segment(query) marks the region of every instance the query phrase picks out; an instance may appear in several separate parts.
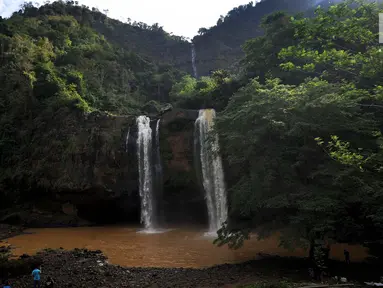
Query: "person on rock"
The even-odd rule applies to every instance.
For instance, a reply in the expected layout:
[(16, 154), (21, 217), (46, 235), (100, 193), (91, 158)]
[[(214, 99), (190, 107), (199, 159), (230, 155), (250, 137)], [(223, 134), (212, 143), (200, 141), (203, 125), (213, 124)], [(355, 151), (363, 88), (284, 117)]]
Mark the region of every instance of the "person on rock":
[(54, 287), (54, 281), (49, 275), (45, 283), (44, 287), (48, 287), (50, 288)]
[(11, 288), (11, 287), (9, 283), (9, 281), (5, 281), (4, 284), (3, 288)]
[(34, 288), (39, 288), (41, 287), (40, 283), (41, 277), (40, 279), (41, 270), (41, 266), (40, 269), (36, 268), (32, 271), (32, 275), (34, 280)]

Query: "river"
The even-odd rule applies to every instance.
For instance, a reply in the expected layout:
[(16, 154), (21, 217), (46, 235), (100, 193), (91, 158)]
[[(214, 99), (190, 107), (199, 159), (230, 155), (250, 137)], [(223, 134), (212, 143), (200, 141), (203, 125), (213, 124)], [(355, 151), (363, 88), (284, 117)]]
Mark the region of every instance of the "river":
[[(173, 229), (163, 233), (155, 234), (138, 233), (141, 228), (129, 227), (83, 227), (77, 228), (30, 229), (24, 234), (5, 240), (15, 248), (11, 251), (15, 257), (24, 254), (34, 254), (43, 249), (49, 248), (56, 249), (61, 247), (65, 249), (84, 248), (103, 251), (108, 258), (110, 263), (128, 267), (136, 266), (141, 267), (172, 267), (199, 268), (228, 263), (237, 263), (258, 258), (258, 253), (284, 256), (306, 256), (307, 252), (302, 249), (291, 251), (278, 247), (278, 235), (261, 240), (254, 237), (245, 243), (244, 247), (237, 250), (231, 250), (226, 247), (217, 247), (212, 244), (213, 238), (205, 236), (203, 230), (196, 228), (181, 228)], [(352, 246), (337, 244), (332, 246), (330, 258), (343, 260), (343, 250), (346, 246), (350, 252), (352, 261), (362, 261), (367, 255), (365, 249), (359, 246)]]

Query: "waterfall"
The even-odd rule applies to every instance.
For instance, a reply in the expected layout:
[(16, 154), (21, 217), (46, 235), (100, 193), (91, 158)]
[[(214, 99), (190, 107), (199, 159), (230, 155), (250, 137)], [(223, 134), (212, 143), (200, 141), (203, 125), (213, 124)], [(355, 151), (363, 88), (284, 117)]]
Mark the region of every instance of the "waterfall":
[(150, 126), (150, 118), (146, 116), (139, 116), (136, 121), (138, 126), (137, 149), (138, 158), (139, 178), (139, 192), (141, 200), (141, 223), (144, 223), (145, 228), (150, 230), (154, 228), (154, 211), (152, 179), (152, 168), (151, 164), (152, 148), (152, 130)]
[(155, 167), (157, 175), (160, 176), (162, 173), (161, 159), (160, 154), (160, 148), (159, 133), (160, 119), (157, 120), (156, 129), (156, 142), (155, 140), (156, 150)]
[(129, 126), (126, 138), (125, 147), (126, 152), (128, 152), (129, 139), (130, 133), (130, 128)]
[[(202, 173), (202, 183), (204, 188), (209, 220), (209, 232), (215, 232), (220, 228), (221, 224), (227, 220), (227, 201), (223, 170), (222, 161), (219, 152), (218, 134), (214, 132), (213, 128), (215, 115), (215, 109), (207, 109), (205, 110), (199, 110), (199, 116), (195, 123), (195, 137), (199, 137), (195, 144), (200, 147), (195, 147), (195, 151), (199, 151), (200, 161)], [(209, 134), (214, 138), (207, 140)]]
[(194, 78), (198, 78), (196, 63), (195, 64), (196, 57), (196, 53), (194, 43), (192, 43), (191, 46), (191, 52), (192, 64), (193, 74)]
[(155, 191), (157, 202), (156, 200), (157, 206), (155, 210), (156, 210), (156, 216), (158, 217), (160, 224), (164, 219), (163, 210), (162, 203), (163, 205), (162, 198), (162, 189), (163, 185), (162, 172), (161, 158), (160, 151), (160, 133), (159, 135), (160, 129), (159, 131), (160, 125), (160, 119), (158, 119), (156, 124), (155, 137), (155, 145), (154, 149), (155, 153), (154, 161), (155, 165), (154, 164), (155, 174)]

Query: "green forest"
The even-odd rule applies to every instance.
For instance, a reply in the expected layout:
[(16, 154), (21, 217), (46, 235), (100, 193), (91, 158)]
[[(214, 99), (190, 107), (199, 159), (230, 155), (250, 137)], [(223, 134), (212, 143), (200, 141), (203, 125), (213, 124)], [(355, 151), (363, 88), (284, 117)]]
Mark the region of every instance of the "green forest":
[(241, 47), (240, 53), (221, 62), (228, 68), (218, 70), (213, 66), (211, 75), (196, 79), (191, 76), (190, 44), (182, 37), (170, 35), (158, 25), (149, 26), (143, 23), (124, 23), (111, 19), (96, 9), (78, 5), (72, 1), (46, 4), (38, 8), (29, 3), (9, 18), (0, 20), (0, 192), (5, 180), (14, 179), (24, 169), (23, 158), (30, 153), (29, 146), (39, 135), (39, 128), (64, 110), (85, 112), (106, 111), (112, 115), (138, 115), (154, 110), (160, 112), (162, 106), (169, 103), (174, 107), (191, 109), (214, 108), (217, 112), (216, 127), (221, 143), (221, 153), (230, 176), (228, 180), (230, 211), (230, 219), (219, 232), (218, 244), (228, 244), (234, 248), (240, 246), (255, 226), (262, 236), (277, 230), (282, 232), (281, 244), (288, 246), (307, 245), (318, 240), (361, 244), (369, 248), (372, 255), (383, 257), (383, 134), (383, 53), (378, 41), (378, 14), (383, 11), (382, 5), (372, 2), (351, 0), (299, 14), (278, 11), (278, 5), (267, 1), (261, 1), (272, 6), (267, 13), (258, 13), (260, 34), (237, 38), (234, 29), (243, 29), (234, 21), (247, 22), (237, 13), (253, 13), (259, 5), (235, 9), (210, 29), (202, 29), (196, 39), (197, 57), (209, 59), (209, 51), (204, 54), (204, 47), (221, 34), (233, 35), (232, 47)]

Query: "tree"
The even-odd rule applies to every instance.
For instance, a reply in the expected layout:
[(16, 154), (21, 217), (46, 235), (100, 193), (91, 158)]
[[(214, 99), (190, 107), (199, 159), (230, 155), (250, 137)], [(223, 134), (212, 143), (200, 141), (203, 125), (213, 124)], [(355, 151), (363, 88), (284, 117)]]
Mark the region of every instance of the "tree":
[[(351, 1), (346, 1), (336, 5), (332, 6), (326, 11), (320, 8), (316, 9), (317, 16), (311, 19), (294, 19), (292, 22), (297, 40), (297, 45), (283, 48), (278, 55), (285, 62), (280, 66), (289, 72), (299, 71), (312, 73), (332, 82), (347, 81), (357, 83), (359, 87), (369, 88), (381, 83), (383, 58), (379, 44), (376, 40), (378, 35), (378, 14), (383, 11), (381, 6), (377, 2)], [(358, 6), (353, 8), (353, 4)]]
[(203, 28), (199, 28), (198, 33), (198, 34), (202, 35), (206, 33), (208, 30), (209, 29)]
[[(292, 18), (285, 13), (280, 12), (276, 12), (265, 17), (260, 25), (265, 30), (265, 35), (249, 40), (242, 46), (245, 53), (245, 57), (242, 61), (242, 65), (244, 66), (244, 77), (251, 78), (259, 77), (260, 81), (264, 82), (266, 78), (275, 77), (280, 79), (287, 83), (293, 84), (297, 84), (310, 75), (303, 73), (294, 73), (283, 71), (280, 67), (283, 61), (277, 57), (282, 48), (286, 48), (299, 42), (294, 36), (295, 30), (292, 24)], [(296, 18), (300, 18), (302, 16), (297, 15)]]
[[(372, 202), (381, 200), (381, 181), (368, 182), (369, 177), (361, 183), (360, 177), (355, 175), (356, 171), (340, 165), (319, 148), (315, 141), (316, 137), (331, 135), (344, 135), (359, 147), (370, 151), (377, 149), (376, 142), (379, 137), (379, 127), (377, 122), (370, 120), (356, 103), (365, 92), (348, 85), (331, 84), (325, 81), (313, 80), (296, 87), (279, 84), (277, 80), (267, 82), (264, 86), (254, 80), (250, 84), (235, 94), (222, 114), (217, 120), (217, 128), (220, 134), (223, 154), (229, 159), (231, 178), (235, 180), (230, 189), (233, 223), (229, 223), (228, 228), (237, 231), (236, 222), (242, 218), (248, 219), (251, 227), (259, 227), (260, 232), (276, 229), (284, 230), (285, 242), (305, 239), (310, 242), (318, 238), (331, 238), (338, 241), (361, 241), (366, 234), (371, 223), (363, 221), (372, 208), (367, 209)], [(362, 196), (366, 190), (375, 191), (371, 197)], [(357, 213), (349, 214), (355, 208)], [(362, 144), (359, 139), (365, 139)]]

